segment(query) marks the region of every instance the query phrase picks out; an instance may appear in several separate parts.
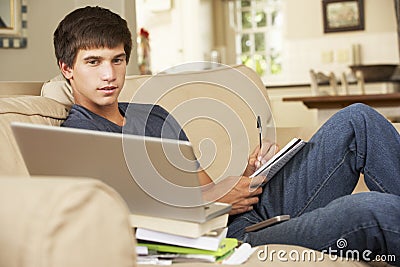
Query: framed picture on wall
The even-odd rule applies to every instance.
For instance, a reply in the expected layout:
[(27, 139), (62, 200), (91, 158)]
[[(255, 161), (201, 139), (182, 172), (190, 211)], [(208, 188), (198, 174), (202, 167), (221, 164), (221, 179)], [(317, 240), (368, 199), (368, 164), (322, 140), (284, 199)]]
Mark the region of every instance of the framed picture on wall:
[(364, 0), (322, 0), (323, 13), (323, 17), (324, 33), (338, 32), (349, 31), (364, 30)]
[(13, 49), (18, 48), (25, 48), (27, 45), (27, 0), (0, 0), (0, 20), (3, 23), (0, 23), (0, 48), (9, 48)]

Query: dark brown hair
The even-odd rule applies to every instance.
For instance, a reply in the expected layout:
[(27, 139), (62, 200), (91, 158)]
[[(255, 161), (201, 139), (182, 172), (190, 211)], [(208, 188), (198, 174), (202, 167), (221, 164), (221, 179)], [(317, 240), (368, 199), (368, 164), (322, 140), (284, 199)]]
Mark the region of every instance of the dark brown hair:
[(126, 56), (126, 61), (129, 62), (132, 46), (132, 39), (130, 30), (128, 29), (127, 22), (118, 15), (105, 8), (89, 6), (77, 9), (68, 14), (59, 24), (54, 33), (53, 39), (57, 64), (61, 61), (71, 67), (73, 66), (79, 49), (104, 48), (115, 48), (123, 43)]

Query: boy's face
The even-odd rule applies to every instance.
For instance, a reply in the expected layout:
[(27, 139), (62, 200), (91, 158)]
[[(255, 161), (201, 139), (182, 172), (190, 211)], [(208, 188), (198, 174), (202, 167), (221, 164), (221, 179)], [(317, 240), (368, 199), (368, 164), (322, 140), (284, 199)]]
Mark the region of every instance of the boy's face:
[(122, 44), (115, 48), (96, 48), (84, 50), (82, 49), (78, 51), (75, 62), (72, 68), (68, 67), (61, 61), (60, 66), (61, 70), (66, 78), (70, 81), (73, 91), (75, 103), (83, 106), (93, 111), (109, 106), (117, 105), (120, 92), (124, 84), (126, 71), (126, 55)]

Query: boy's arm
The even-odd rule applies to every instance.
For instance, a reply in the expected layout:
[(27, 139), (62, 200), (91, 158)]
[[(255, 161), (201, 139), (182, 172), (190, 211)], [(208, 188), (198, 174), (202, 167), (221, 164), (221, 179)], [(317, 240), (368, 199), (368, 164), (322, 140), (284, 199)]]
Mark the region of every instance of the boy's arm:
[(243, 213), (247, 211), (252, 210), (254, 204), (258, 203), (258, 197), (262, 192), (262, 187), (258, 187), (252, 191), (250, 185), (254, 187), (254, 181), (250, 178), (245, 176), (237, 177), (228, 177), (219, 183), (215, 184), (204, 170), (199, 171), (199, 177), (200, 181), (203, 186), (203, 192), (205, 200), (210, 201), (216, 201), (231, 204), (232, 208), (229, 214), (231, 215)]
[(265, 177), (259, 177), (249, 178), (250, 175), (275, 154), (278, 152), (278, 146), (274, 143), (263, 139), (262, 148), (257, 147), (249, 157), (247, 168), (242, 176), (238, 177), (228, 177), (217, 184), (215, 184), (205, 171), (201, 170), (199, 173), (199, 178), (201, 185), (205, 186), (203, 191), (205, 199), (208, 201), (217, 201), (232, 204), (232, 209), (229, 215), (239, 214), (253, 209), (253, 205), (258, 203), (258, 197), (262, 192), (262, 187), (260, 186), (265, 179)]

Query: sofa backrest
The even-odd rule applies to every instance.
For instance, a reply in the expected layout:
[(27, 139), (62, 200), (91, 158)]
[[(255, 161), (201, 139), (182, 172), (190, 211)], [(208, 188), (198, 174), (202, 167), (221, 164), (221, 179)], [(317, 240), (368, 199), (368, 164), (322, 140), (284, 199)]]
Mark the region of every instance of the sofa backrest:
[[(59, 126), (68, 115), (68, 111), (65, 106), (51, 99), (38, 96), (14, 96), (0, 98), (0, 175), (24, 175), (28, 174), (17, 144), (15, 140), (10, 126), (11, 122), (21, 122)], [(40, 157), (40, 151), (38, 151), (38, 157)]]
[[(127, 76), (124, 87), (118, 99), (122, 102), (129, 102), (159, 104), (171, 113), (182, 126), (193, 145), (195, 153), (203, 167), (214, 180), (232, 175), (239, 175), (246, 166), (248, 154), (258, 145), (258, 130), (256, 126), (257, 115), (261, 116), (263, 123), (264, 137), (267, 132), (267, 125), (272, 126), (273, 120), (269, 106), (269, 100), (264, 84), (256, 73), (251, 69), (243, 65), (229, 67), (220, 67), (215, 69), (174, 73), (154, 75), (140, 75)], [(72, 105), (73, 101), (72, 91), (68, 83), (58, 77), (43, 85), (42, 96), (49, 97), (67, 105)], [(270, 132), (269, 138), (274, 140), (275, 130)]]
[(0, 96), (19, 95), (32, 95), (39, 96), (41, 92), (41, 88), (43, 84), (43, 82), (39, 81), (25, 82), (27, 81), (0, 81)]

